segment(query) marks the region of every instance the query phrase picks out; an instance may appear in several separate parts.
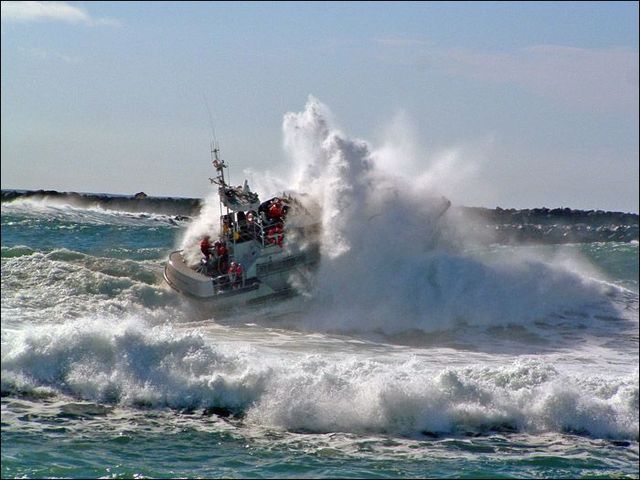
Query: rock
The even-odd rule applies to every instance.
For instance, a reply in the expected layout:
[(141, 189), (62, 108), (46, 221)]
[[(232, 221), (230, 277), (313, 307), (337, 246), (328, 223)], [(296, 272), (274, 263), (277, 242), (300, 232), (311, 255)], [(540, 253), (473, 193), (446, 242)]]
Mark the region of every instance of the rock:
[(212, 406), (214, 407), (209, 407), (205, 408), (203, 412), (203, 416), (210, 416), (215, 414), (216, 415), (222, 418), (226, 418), (230, 417), (233, 413), (231, 410), (225, 407), (220, 407)]

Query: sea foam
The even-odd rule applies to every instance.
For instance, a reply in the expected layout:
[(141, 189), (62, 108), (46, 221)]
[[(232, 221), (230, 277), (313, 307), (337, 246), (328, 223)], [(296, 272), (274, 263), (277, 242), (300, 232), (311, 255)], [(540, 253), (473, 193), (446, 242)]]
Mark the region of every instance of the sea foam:
[(134, 317), (122, 320), (108, 319), (92, 320), (87, 318), (58, 325), (39, 326), (15, 335), (2, 345), (2, 392), (35, 395), (43, 391), (69, 395), (91, 401), (123, 405), (198, 409), (217, 407), (244, 418), (248, 424), (304, 432), (384, 433), (410, 436), (502, 432), (556, 432), (586, 434), (596, 437), (638, 439), (638, 370), (630, 375), (612, 378), (589, 373), (569, 374), (541, 359), (523, 357), (503, 364), (448, 367), (429, 358), (405, 354), (376, 359), (367, 354), (307, 353), (288, 353), (241, 342), (215, 342), (203, 332), (179, 330), (169, 326), (154, 326)]
[(465, 254), (465, 247), (474, 241), (463, 214), (445, 212), (446, 201), (441, 194), (447, 187), (440, 170), (441, 190), (437, 192), (429, 180), (429, 169), (414, 174), (422, 181), (411, 180), (412, 172), (389, 171), (391, 153), (386, 146), (381, 152), (362, 140), (351, 138), (331, 125), (331, 115), (327, 107), (311, 96), (303, 112), (286, 114), (283, 125), (285, 148), (292, 162), (292, 176), (287, 182), (295, 190), (310, 194), (320, 207), (317, 215), (322, 221), (322, 261), (311, 288), (304, 292), (317, 299), (318, 309), (312, 309), (303, 322), (310, 328), (328, 331), (379, 331), (390, 334), (413, 329), (429, 331), (453, 328), (459, 325), (527, 324), (553, 314), (595, 303), (605, 310), (616, 310), (606, 295), (612, 287), (592, 277), (592, 273), (579, 268), (579, 262), (558, 264), (531, 255), (525, 258), (482, 259)]

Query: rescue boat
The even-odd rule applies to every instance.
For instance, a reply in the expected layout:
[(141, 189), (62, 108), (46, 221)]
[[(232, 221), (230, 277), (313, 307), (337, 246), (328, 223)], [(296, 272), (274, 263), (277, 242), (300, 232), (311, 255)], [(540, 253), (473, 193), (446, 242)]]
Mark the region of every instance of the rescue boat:
[(183, 250), (172, 251), (164, 267), (164, 279), (169, 286), (183, 295), (210, 303), (221, 310), (239, 306), (258, 306), (270, 302), (286, 299), (297, 295), (299, 284), (304, 284), (320, 261), (319, 236), (321, 225), (313, 213), (318, 211), (308, 198), (303, 195), (284, 194), (261, 202), (257, 194), (251, 191), (246, 180), (243, 186), (234, 187), (227, 183), (225, 176), (226, 162), (219, 158), (219, 148), (213, 148), (211, 152), (216, 176), (208, 180), (217, 185), (220, 205), (220, 226), (216, 235), (212, 233), (207, 238), (218, 237), (213, 244), (203, 238), (201, 245), (202, 254), (199, 262), (194, 263)]

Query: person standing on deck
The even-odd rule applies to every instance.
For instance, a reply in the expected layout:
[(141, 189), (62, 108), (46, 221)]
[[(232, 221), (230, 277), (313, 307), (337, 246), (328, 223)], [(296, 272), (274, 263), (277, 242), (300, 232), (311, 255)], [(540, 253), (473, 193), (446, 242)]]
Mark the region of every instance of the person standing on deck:
[(201, 251), (207, 261), (209, 261), (210, 258), (213, 254), (211, 250), (212, 246), (210, 242), (210, 237), (211, 236), (207, 235), (201, 240), (200, 245)]
[(215, 248), (216, 254), (218, 258), (218, 270), (219, 274), (227, 273), (228, 265), (228, 250), (225, 243), (219, 239), (215, 244)]
[(231, 284), (233, 289), (241, 288), (244, 284), (244, 273), (242, 265), (240, 263), (233, 261), (230, 266), (228, 272), (230, 279)]

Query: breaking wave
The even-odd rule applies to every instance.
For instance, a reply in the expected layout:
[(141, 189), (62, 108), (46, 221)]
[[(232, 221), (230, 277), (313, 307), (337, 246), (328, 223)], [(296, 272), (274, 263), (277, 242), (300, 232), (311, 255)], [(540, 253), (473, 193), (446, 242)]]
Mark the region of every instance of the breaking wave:
[(132, 406), (208, 409), (243, 419), (245, 423), (302, 432), (340, 432), (426, 435), (504, 432), (568, 432), (604, 438), (638, 439), (638, 373), (614, 379), (584, 374), (574, 376), (557, 371), (554, 366), (541, 360), (523, 359), (496, 366), (437, 367), (427, 358), (414, 357), (377, 359), (357, 354), (300, 354), (287, 356), (253, 344), (212, 342), (196, 331), (180, 332), (169, 326), (154, 326), (133, 317), (124, 320), (84, 319), (53, 326), (40, 326), (14, 336), (2, 346), (2, 392), (32, 396), (69, 395), (91, 401)]
[[(303, 112), (287, 114), (284, 123), (285, 146), (293, 164), (291, 179), (257, 190), (263, 195), (293, 189), (314, 196), (323, 227), (321, 264), (309, 287), (301, 287), (304, 309), (292, 317), (295, 330), (277, 331), (269, 342), (264, 339), (274, 325), (252, 311), (225, 324), (209, 316), (194, 329), (189, 322), (199, 322), (189, 304), (162, 284), (162, 266), (182, 221), (163, 214), (111, 211), (23, 199), (2, 204), (3, 235), (10, 234), (11, 245), (2, 245), (2, 395), (83, 399), (92, 402), (135, 407), (197, 409), (228, 416), (244, 425), (300, 432), (339, 432), (412, 436), (504, 432), (570, 432), (604, 438), (637, 440), (639, 403), (637, 357), (638, 293), (610, 283), (577, 255), (545, 255), (517, 248), (479, 249), (464, 212), (451, 208), (442, 216), (446, 203), (428, 178), (429, 170), (410, 172), (414, 180), (386, 170), (394, 151), (385, 145), (384, 154), (366, 142), (352, 139), (332, 126), (327, 108), (312, 98)], [(606, 256), (609, 270), (637, 287), (637, 271), (627, 266), (633, 252), (624, 248), (614, 256), (609, 245), (593, 247), (593, 255)], [(182, 242), (190, 242), (218, 220), (217, 204), (212, 199), (186, 230)], [(243, 336), (243, 322), (259, 325)], [(341, 337), (332, 333), (357, 333)]]
[(2, 202), (2, 215), (20, 217), (15, 221), (8, 221), (8, 225), (15, 225), (17, 220), (21, 226), (28, 226), (39, 220), (46, 219), (46, 221), (57, 220), (62, 224), (67, 223), (77, 223), (83, 225), (110, 225), (133, 226), (148, 226), (167, 225), (177, 227), (183, 225), (189, 218), (185, 216), (162, 213), (154, 213), (154, 209), (144, 210), (145, 209), (131, 211), (106, 208), (102, 205), (88, 202), (69, 202), (63, 197), (49, 197), (32, 196), (28, 197), (20, 197), (10, 202)]
[(156, 312), (162, 319), (177, 315), (178, 304), (176, 295), (162, 287), (162, 264), (157, 260), (136, 261), (125, 259), (92, 256), (81, 252), (65, 249), (55, 249), (49, 252), (36, 252), (25, 246), (2, 247), (2, 290), (13, 294), (2, 295), (3, 324), (63, 322), (89, 314), (98, 316), (121, 315), (134, 312)]
[[(303, 112), (286, 114), (283, 126), (285, 148), (293, 164), (291, 179), (287, 183), (293, 190), (310, 194), (321, 207), (317, 214), (323, 227), (321, 267), (305, 295), (318, 300), (305, 319), (307, 327), (329, 331), (379, 331), (390, 334), (413, 329), (432, 331), (466, 325), (527, 324), (551, 314), (594, 304), (613, 313), (617, 308), (607, 297), (618, 288), (601, 281), (582, 268), (580, 261), (553, 263), (534, 256), (484, 259), (469, 255), (466, 251), (477, 239), (469, 228), (467, 218), (459, 211), (445, 211), (447, 206), (441, 191), (434, 190), (429, 168), (404, 173), (391, 170), (393, 151), (387, 144), (383, 151), (377, 150), (364, 141), (351, 138), (331, 126), (328, 108), (311, 96)], [(446, 189), (447, 180), (440, 173), (441, 188)]]
[(39, 205), (66, 206), (78, 209), (89, 210), (105, 210), (114, 212), (145, 213), (153, 213), (161, 215), (189, 216), (196, 215), (200, 209), (200, 203), (198, 199), (188, 198), (162, 197), (150, 197), (142, 192), (133, 196), (92, 193), (60, 192), (53, 190), (21, 191), (16, 190), (2, 190), (2, 203), (17, 203)]

